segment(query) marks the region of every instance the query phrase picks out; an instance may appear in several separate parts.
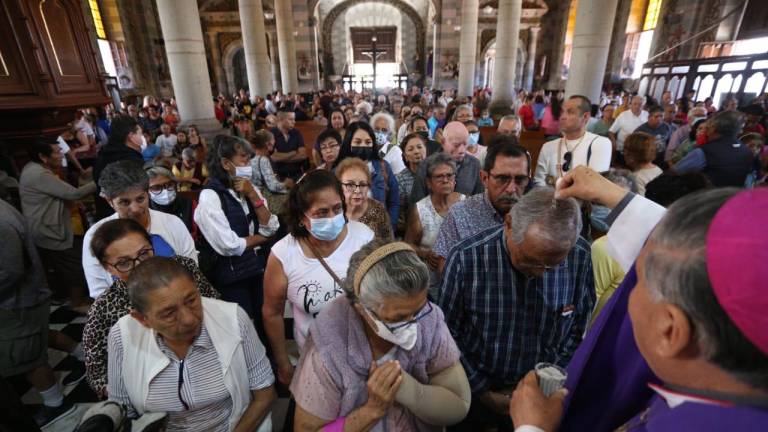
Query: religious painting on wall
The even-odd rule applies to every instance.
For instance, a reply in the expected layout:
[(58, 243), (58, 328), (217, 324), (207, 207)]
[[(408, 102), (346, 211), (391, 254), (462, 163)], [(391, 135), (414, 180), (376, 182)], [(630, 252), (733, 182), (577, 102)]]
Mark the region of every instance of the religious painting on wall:
[(300, 54), (298, 60), (297, 72), (298, 74), (298, 79), (302, 81), (307, 81), (312, 79), (310, 65), (308, 57), (304, 54)]
[(458, 78), (458, 54), (453, 52), (449, 51), (443, 54), (440, 64), (441, 68), (440, 76), (444, 78)]

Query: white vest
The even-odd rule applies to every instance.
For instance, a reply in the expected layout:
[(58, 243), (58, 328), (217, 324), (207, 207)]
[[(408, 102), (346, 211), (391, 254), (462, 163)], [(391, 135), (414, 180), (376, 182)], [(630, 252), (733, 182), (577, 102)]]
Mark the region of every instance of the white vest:
[[(237, 314), (237, 304), (202, 297), (204, 322), (222, 367), (223, 380), (233, 402), (232, 414), (229, 420), (229, 430), (233, 431), (251, 402), (251, 397), (247, 367), (242, 347)], [(128, 314), (118, 321), (123, 347), (122, 373), (124, 384), (132, 405), (138, 414), (142, 414), (146, 411), (145, 406), (149, 391), (149, 383), (170, 364), (170, 359), (162, 352), (157, 343), (154, 330), (147, 328)], [(258, 428), (259, 432), (272, 431), (270, 412)]]

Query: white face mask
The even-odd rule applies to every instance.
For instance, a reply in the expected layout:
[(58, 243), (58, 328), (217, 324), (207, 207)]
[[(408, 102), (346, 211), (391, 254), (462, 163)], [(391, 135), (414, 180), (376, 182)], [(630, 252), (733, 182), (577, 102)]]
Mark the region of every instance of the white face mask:
[(176, 196), (176, 190), (170, 190), (164, 189), (158, 194), (149, 194), (152, 201), (159, 205), (165, 206), (171, 204), (175, 200)]
[[(388, 329), (384, 323), (375, 317), (368, 310), (368, 309), (361, 305), (362, 307), (375, 325), (374, 332), (380, 337), (385, 340), (401, 347), (406, 350), (410, 350), (414, 347), (417, 340), (418, 332), (418, 323), (413, 323), (400, 328), (394, 333)], [(390, 323), (389, 327), (395, 327), (405, 323)]]
[(252, 176), (252, 166), (248, 165), (248, 166), (241, 167), (237, 166), (235, 170), (235, 177), (242, 178), (250, 179)]

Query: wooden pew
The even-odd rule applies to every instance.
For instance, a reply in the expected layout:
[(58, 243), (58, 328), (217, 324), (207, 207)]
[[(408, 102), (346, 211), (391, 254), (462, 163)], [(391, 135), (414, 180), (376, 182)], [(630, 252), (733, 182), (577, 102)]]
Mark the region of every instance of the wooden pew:
[[(522, 131), (519, 141), (522, 146), (528, 150), (531, 155), (531, 172), (534, 173), (540, 151), (545, 141), (544, 133), (540, 131)], [(479, 128), (483, 141), (487, 146), (491, 139), (496, 133), (496, 126), (491, 127), (490, 126)]]
[(303, 138), (307, 155), (311, 160), (312, 156), (312, 152), (316, 141), (321, 132), (327, 128), (318, 124), (313, 121), (297, 121), (295, 124), (295, 128), (301, 133)]

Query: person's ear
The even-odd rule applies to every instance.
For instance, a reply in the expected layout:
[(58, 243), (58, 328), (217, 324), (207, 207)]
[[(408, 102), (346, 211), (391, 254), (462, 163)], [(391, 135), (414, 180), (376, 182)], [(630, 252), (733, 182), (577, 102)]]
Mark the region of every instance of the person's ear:
[(678, 306), (667, 303), (661, 303), (656, 306), (651, 313), (652, 315), (649, 321), (653, 327), (656, 341), (655, 351), (657, 355), (666, 358), (671, 358), (680, 356), (684, 351), (695, 345), (693, 330), (687, 315)]
[(133, 308), (131, 308), (129, 314), (130, 312), (131, 317), (135, 319), (137, 321), (143, 326), (147, 328), (151, 328), (149, 324), (145, 315)]
[(488, 183), (489, 183), (490, 176), (488, 172), (484, 170), (480, 170), (480, 177), (481, 181), (487, 190), (489, 187)]

